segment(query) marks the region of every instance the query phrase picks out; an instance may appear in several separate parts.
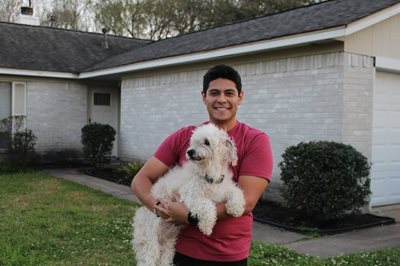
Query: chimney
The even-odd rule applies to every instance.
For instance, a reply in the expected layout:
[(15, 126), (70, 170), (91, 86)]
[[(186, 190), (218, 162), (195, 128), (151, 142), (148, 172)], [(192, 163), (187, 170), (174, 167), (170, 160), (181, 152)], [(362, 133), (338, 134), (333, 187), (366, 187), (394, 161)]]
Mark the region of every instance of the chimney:
[(33, 16), (33, 10), (31, 0), (29, 0), (29, 6), (27, 7), (25, 6), (21, 7), (21, 13), (17, 15), (15, 22), (21, 24), (33, 25), (37, 26), (40, 25), (40, 22), (38, 17)]
[(109, 32), (109, 28), (108, 27), (104, 27), (103, 29), (102, 27), (102, 31), (104, 35), (104, 39), (102, 43), (102, 47), (106, 49), (110, 48), (109, 47), (108, 41), (107, 38), (107, 33)]

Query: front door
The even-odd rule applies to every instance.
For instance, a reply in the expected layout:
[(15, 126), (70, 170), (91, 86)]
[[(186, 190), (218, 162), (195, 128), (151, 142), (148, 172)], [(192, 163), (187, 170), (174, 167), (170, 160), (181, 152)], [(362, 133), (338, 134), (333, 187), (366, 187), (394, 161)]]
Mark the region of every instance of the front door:
[(97, 122), (95, 123), (107, 124), (111, 126), (115, 129), (117, 133), (115, 139), (112, 152), (112, 156), (117, 156), (118, 148), (119, 119), (119, 88), (107, 88), (93, 87), (89, 89), (89, 102), (90, 100), (89, 108), (90, 106), (89, 115), (89, 122), (92, 123)]

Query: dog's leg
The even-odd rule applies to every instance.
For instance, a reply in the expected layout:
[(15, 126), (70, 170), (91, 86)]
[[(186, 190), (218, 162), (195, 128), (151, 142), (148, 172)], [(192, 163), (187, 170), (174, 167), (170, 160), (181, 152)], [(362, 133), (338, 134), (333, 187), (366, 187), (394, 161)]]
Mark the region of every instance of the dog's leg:
[(160, 258), (157, 265), (160, 266), (169, 266), (173, 264), (173, 259), (175, 252), (175, 246), (177, 238), (182, 227), (180, 226), (176, 226), (172, 224), (162, 221), (160, 223), (158, 238), (160, 247)]
[(245, 205), (245, 201), (243, 193), (238, 187), (233, 184), (232, 183), (231, 189), (228, 191), (227, 196), (227, 200), (225, 206), (227, 213), (235, 217), (239, 217), (243, 214)]
[(145, 207), (140, 207), (136, 212), (134, 219), (133, 226), (133, 247), (136, 254), (136, 261), (138, 266), (158, 266), (157, 262), (160, 256), (160, 248), (158, 240), (158, 231), (159, 223), (160, 219), (156, 219), (154, 215)]
[(199, 220), (198, 225), (199, 228), (202, 233), (209, 236), (212, 232), (212, 230), (216, 222), (217, 218), (216, 207), (215, 203), (211, 201), (208, 199), (203, 199), (195, 197), (193, 202), (190, 204), (188, 204), (188, 208), (189, 208), (193, 215), (197, 216), (198, 220)]

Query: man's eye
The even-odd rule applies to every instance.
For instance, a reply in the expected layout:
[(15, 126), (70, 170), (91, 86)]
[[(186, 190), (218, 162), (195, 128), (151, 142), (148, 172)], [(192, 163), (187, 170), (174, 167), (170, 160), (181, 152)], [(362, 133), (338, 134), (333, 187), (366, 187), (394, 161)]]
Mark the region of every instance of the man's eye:
[(206, 146), (210, 146), (210, 143), (208, 139), (205, 139), (204, 143)]

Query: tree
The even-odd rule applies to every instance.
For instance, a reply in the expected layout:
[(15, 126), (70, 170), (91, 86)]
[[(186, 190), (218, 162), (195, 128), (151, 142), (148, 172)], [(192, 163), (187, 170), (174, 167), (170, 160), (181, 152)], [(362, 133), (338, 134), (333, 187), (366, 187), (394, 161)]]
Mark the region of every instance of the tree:
[(41, 16), (41, 25), (67, 29), (79, 30), (88, 31), (91, 27), (91, 21), (93, 21), (89, 8), (90, 1), (70, 0), (53, 0), (51, 6), (44, 6)]
[(21, 0), (1, 0), (0, 3), (0, 21), (9, 22), (14, 22), (15, 20), (16, 14), (20, 13), (19, 12), (20, 7), (23, 5), (23, 1)]
[(144, 30), (143, 27), (144, 24), (140, 16), (141, 8), (138, 2), (129, 0), (107, 0), (105, 1), (95, 1), (91, 3), (91, 7), (95, 14), (95, 19), (97, 27), (106, 27), (113, 33), (117, 35), (121, 35), (135, 37), (147, 37), (143, 33)]

